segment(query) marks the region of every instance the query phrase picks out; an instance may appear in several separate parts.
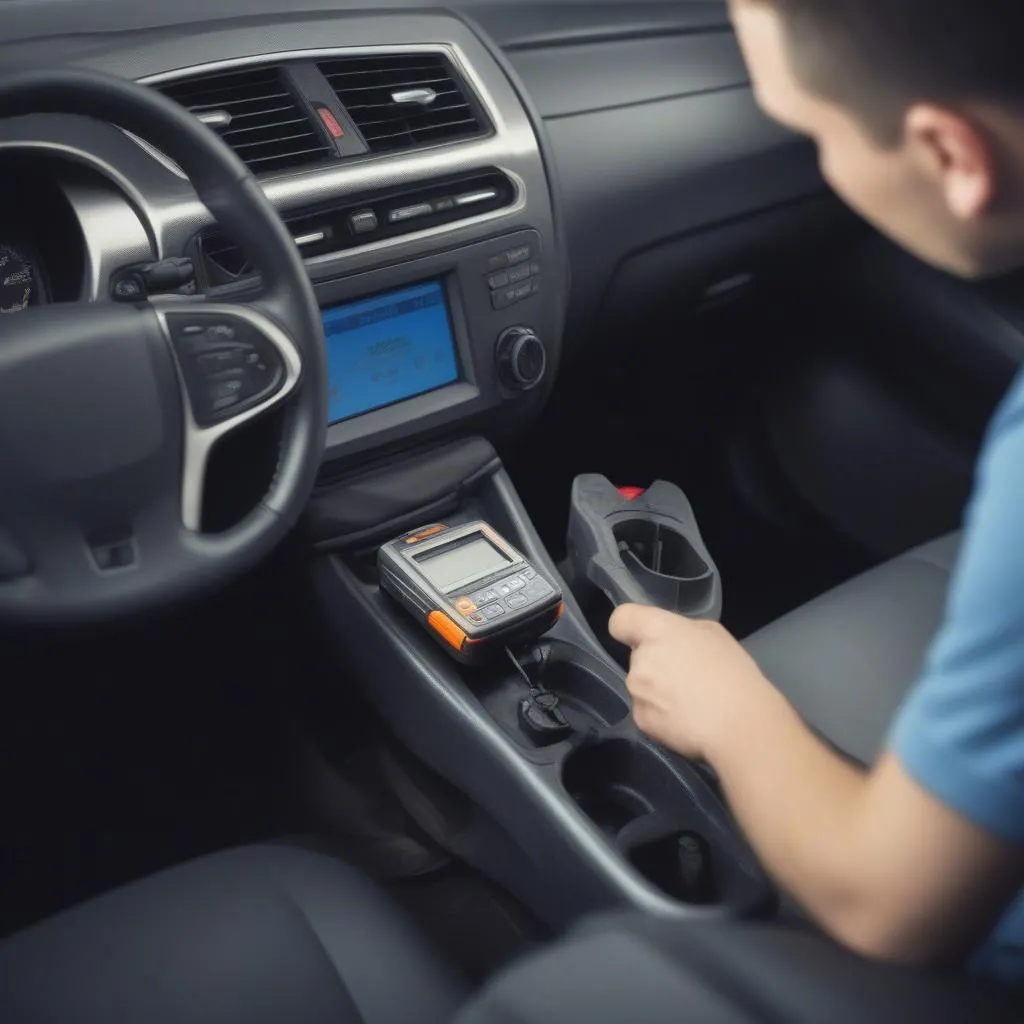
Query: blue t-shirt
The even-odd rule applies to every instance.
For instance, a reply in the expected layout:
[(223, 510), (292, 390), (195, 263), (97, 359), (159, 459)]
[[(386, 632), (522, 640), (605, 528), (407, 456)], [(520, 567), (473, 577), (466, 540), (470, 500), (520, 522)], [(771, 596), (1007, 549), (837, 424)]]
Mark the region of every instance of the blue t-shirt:
[[(908, 773), (944, 804), (985, 829), (1019, 846), (1024, 858), (1024, 373), (1020, 374), (995, 415), (978, 466), (974, 493), (968, 511), (963, 545), (950, 590), (945, 623), (932, 646), (919, 684), (911, 691), (894, 724), (890, 745)], [(973, 966), (982, 973), (1016, 984), (1024, 984), (1024, 892), (974, 958)]]

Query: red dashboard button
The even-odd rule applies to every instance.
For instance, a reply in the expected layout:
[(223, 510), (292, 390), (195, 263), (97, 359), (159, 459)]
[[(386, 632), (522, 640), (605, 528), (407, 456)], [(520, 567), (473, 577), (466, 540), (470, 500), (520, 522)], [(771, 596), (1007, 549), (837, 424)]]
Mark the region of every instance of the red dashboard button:
[(344, 137), (344, 131), (342, 127), (331, 111), (325, 107), (318, 107), (318, 113), (322, 122), (327, 129), (332, 138), (337, 139)]

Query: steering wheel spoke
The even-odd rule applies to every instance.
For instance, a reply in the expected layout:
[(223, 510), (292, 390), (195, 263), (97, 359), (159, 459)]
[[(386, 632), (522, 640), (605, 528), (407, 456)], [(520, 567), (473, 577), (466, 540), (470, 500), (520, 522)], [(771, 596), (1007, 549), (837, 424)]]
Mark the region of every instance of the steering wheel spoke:
[[(34, 308), (6, 317), (0, 345), (0, 622), (86, 623), (154, 610), (207, 590), (253, 566), (283, 539), (305, 506), (321, 463), (326, 433), (326, 370), (321, 321), (312, 287), (292, 238), (252, 175), (214, 132), (157, 91), (92, 71), (54, 69), (0, 76), (0, 118), (35, 113), (73, 113), (112, 123), (150, 141), (185, 169), (200, 201), (255, 260), (266, 288), (257, 302), (233, 304), (165, 297), (138, 305), (99, 303)], [(265, 496), (238, 523), (220, 534), (201, 533), (204, 486), (210, 455), (224, 436), (276, 407), (283, 407), (277, 470)]]
[(302, 360), (298, 348), (281, 327), (254, 305), (169, 302), (153, 304), (173, 351), (183, 395), (185, 429), (182, 474), (181, 520), (188, 531), (200, 531), (206, 469), (213, 449), (228, 433), (281, 404), (295, 391), (302, 377)]

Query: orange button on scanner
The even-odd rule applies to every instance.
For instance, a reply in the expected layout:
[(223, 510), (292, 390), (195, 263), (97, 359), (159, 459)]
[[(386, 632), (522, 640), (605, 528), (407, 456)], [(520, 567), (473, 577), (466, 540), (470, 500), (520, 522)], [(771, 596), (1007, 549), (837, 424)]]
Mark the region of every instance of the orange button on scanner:
[(468, 617), (477, 611), (477, 606), (470, 597), (461, 597), (455, 600), (454, 605), (455, 609), (462, 615)]
[(467, 634), (450, 618), (441, 611), (436, 610), (429, 613), (428, 618), (428, 624), (442, 639), (456, 650), (461, 652), (467, 641)]
[(411, 545), (437, 535), (447, 529), (446, 524), (436, 524), (404, 539), (405, 545)]

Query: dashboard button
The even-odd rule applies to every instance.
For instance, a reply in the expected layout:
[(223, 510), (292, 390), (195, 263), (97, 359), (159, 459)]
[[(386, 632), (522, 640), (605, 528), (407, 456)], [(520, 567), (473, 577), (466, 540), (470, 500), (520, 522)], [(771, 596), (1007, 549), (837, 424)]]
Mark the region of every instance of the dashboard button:
[(509, 250), (505, 253), (507, 260), (507, 265), (511, 266), (530, 261), (532, 257), (532, 251), (529, 245), (524, 245)]
[(351, 214), (348, 219), (349, 226), (352, 233), (358, 235), (370, 233), (378, 229), (378, 221), (376, 213), (371, 209), (357, 211)]
[(530, 277), (532, 272), (532, 264), (521, 264), (511, 269), (508, 273), (509, 283), (516, 284), (526, 280)]
[(515, 286), (512, 290), (513, 294), (513, 302), (517, 302), (530, 297), (533, 293), (533, 286), (531, 281), (525, 281)]
[(440, 213), (448, 212), (454, 209), (456, 205), (454, 198), (446, 197), (435, 201), (432, 204), (435, 212)]
[(429, 215), (434, 212), (432, 204), (428, 203), (421, 203), (393, 209), (388, 212), (388, 221), (393, 224), (406, 222), (406, 221)]
[(492, 290), (502, 289), (508, 287), (511, 282), (510, 271), (501, 271), (491, 275), (488, 279), (488, 284)]
[(507, 253), (503, 252), (490, 256), (488, 260), (488, 270), (493, 271), (503, 269), (509, 265)]
[(507, 308), (516, 302), (515, 292), (517, 286), (514, 286), (493, 291), (491, 297), (492, 305), (495, 310), (502, 310)]

